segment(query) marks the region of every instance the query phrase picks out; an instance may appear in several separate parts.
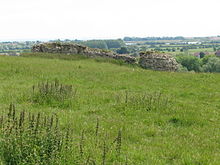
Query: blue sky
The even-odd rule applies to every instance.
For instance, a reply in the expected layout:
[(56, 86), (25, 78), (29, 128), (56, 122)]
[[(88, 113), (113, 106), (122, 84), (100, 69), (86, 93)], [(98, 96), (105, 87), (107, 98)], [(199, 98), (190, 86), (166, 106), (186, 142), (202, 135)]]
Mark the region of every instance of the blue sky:
[(220, 35), (220, 29), (219, 12), (220, 0), (61, 0), (1, 0), (0, 9), (0, 19), (1, 23), (0, 30), (0, 40), (53, 39), (89, 39), (122, 38), (125, 36), (135, 36), (139, 37), (156, 36), (211, 36)]

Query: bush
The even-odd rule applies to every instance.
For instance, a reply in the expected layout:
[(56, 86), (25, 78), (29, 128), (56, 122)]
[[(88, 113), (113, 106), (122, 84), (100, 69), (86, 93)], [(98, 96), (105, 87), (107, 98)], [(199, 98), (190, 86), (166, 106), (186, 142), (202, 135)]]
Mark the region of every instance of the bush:
[(208, 55), (203, 58), (202, 59), (202, 65), (204, 65), (208, 63), (209, 58), (217, 57), (214, 55)]
[(203, 66), (203, 70), (206, 72), (220, 72), (220, 59), (217, 57), (210, 57), (209, 59), (208, 57), (208, 62)]
[(186, 67), (184, 67), (180, 64), (178, 64), (178, 67), (177, 72), (187, 72), (188, 71)]
[(200, 54), (199, 52), (200, 58), (204, 58), (206, 54), (204, 52), (200, 52)]
[(202, 70), (201, 66), (201, 62), (199, 58), (192, 56), (186, 55), (182, 55), (184, 56), (177, 56), (176, 58), (177, 62), (181, 64), (183, 67), (187, 68), (188, 71), (192, 71), (199, 72)]

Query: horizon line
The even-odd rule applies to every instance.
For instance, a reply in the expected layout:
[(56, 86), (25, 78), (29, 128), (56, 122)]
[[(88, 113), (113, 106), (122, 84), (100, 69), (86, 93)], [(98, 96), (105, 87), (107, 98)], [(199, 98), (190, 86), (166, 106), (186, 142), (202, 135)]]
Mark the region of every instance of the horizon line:
[(43, 38), (35, 39), (37, 38), (31, 39), (32, 38), (16, 39), (0, 39), (0, 42), (14, 42), (31, 41), (43, 41), (58, 40), (62, 40), (60, 41), (67, 40), (80, 40), (84, 41), (89, 40), (111, 40), (122, 39), (122, 41), (125, 37), (136, 38), (158, 38), (173, 37), (173, 38), (178, 37), (182, 37), (187, 39), (187, 38), (191, 39), (189, 38), (206, 38), (219, 37), (220, 39), (220, 35), (210, 36), (186, 36), (188, 37), (179, 35), (177, 36), (147, 36), (143, 37), (135, 36), (125, 36), (121, 38), (121, 37), (105, 38), (98, 38), (100, 37), (94, 38), (71, 38), (73, 39), (69, 38), (53, 38), (49, 39), (47, 38)]

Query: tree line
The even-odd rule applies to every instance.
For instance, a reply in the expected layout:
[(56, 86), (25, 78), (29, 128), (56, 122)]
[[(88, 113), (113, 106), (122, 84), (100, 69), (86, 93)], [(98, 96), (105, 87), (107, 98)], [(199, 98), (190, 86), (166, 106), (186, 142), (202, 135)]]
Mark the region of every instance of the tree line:
[(177, 36), (175, 37), (143, 37), (145, 38), (137, 37), (124, 37), (124, 39), (122, 40), (127, 41), (149, 41), (164, 40), (185, 40), (185, 38), (181, 36)]

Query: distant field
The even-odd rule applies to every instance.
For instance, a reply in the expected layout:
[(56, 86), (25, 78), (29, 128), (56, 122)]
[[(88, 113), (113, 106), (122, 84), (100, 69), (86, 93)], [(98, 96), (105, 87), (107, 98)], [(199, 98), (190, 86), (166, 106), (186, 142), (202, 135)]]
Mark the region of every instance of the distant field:
[(213, 54), (215, 54), (215, 53), (212, 48), (201, 48), (199, 49), (190, 49), (189, 52), (194, 52), (192, 53), (199, 52), (209, 52)]
[[(183, 73), (163, 72), (146, 70), (133, 66), (129, 66), (111, 63), (100, 60), (81, 58), (75, 58), (71, 60), (49, 59), (34, 57), (0, 57), (0, 115), (5, 114), (10, 103), (14, 103), (18, 111), (24, 110), (36, 114), (39, 112), (49, 115), (56, 114), (60, 119), (60, 123), (63, 128), (67, 127), (71, 128), (71, 144), (69, 147), (75, 147), (74, 151), (64, 153), (65, 160), (59, 160), (57, 164), (85, 164), (93, 159), (96, 164), (104, 164), (108, 165), (115, 164), (145, 165), (150, 164), (161, 165), (159, 164), (195, 165), (220, 164), (220, 74), (192, 73)], [(31, 101), (33, 89), (33, 85), (37, 85), (40, 82), (53, 82), (58, 79), (60, 83), (73, 86), (76, 94), (71, 103), (67, 102), (60, 103), (37, 104)], [(1, 160), (4, 165), (5, 155), (1, 154)], [(97, 120), (99, 121), (98, 125), (99, 131), (97, 134)], [(83, 129), (85, 134), (82, 141), (82, 135)], [(121, 133), (121, 141), (117, 138)], [(116, 139), (117, 143), (112, 142)], [(32, 161), (28, 164), (34, 164)]]

